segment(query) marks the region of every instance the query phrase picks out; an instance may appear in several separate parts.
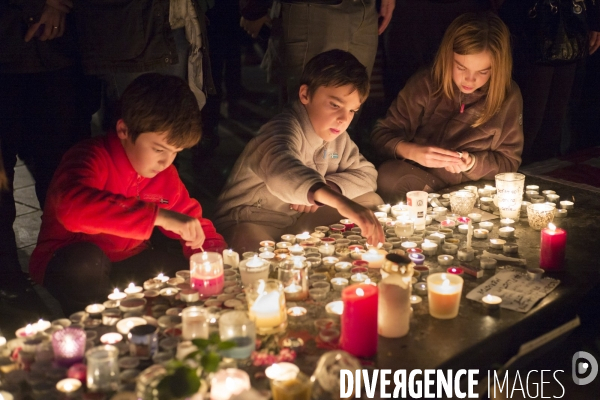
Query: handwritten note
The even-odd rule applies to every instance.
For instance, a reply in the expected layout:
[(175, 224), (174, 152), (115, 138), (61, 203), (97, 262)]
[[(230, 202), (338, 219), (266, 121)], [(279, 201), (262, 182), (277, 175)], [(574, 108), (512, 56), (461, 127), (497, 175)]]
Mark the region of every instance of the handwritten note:
[(535, 280), (528, 277), (526, 273), (510, 270), (505, 270), (498, 273), (479, 286), (468, 293), (467, 298), (476, 301), (480, 301), (483, 296), (490, 294), (498, 296), (502, 298), (502, 303), (500, 307), (521, 312), (528, 312), (536, 303), (547, 295), (552, 291), (560, 284), (559, 280), (548, 278), (539, 279)]

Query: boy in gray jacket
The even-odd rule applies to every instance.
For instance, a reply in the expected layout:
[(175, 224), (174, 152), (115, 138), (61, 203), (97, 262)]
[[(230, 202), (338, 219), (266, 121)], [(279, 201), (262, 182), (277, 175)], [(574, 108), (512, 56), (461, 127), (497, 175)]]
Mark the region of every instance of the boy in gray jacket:
[(369, 84), (366, 68), (350, 53), (340, 50), (330, 50), (316, 56), (307, 63), (302, 74), (298, 100), (286, 110), (261, 127), (258, 135), (249, 142), (237, 161), (220, 196), (213, 221), (230, 245), (237, 251), (256, 251), (260, 240), (278, 240), (282, 234), (311, 231), (315, 226), (333, 224), (346, 217), (359, 226), (370, 244), (385, 242), (381, 226), (370, 209), (383, 202), (376, 192), (377, 170), (359, 152), (358, 148), (345, 131), (368, 94)]

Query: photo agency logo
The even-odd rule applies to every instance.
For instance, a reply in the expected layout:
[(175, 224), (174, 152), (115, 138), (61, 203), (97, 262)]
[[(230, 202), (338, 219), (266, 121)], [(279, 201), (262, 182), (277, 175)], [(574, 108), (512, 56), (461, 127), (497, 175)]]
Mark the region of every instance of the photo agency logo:
[[(423, 399), (428, 398), (481, 398), (479, 392), (479, 379), (483, 378), (482, 384), (485, 385), (485, 377), (481, 376), (478, 369), (462, 369), (457, 371), (428, 369), (424, 370), (416, 369), (411, 371), (382, 369), (354, 371), (342, 369), (340, 373), (340, 398), (344, 399), (360, 397), (363, 392), (368, 399), (399, 398)], [(565, 370), (532, 370), (526, 373), (517, 371), (509, 372), (487, 371), (487, 393), (492, 397), (501, 396), (506, 399), (519, 398), (569, 398), (568, 394), (559, 379)], [(587, 385), (594, 381), (598, 374), (598, 362), (591, 354), (584, 351), (579, 351), (572, 356), (572, 379), (576, 385)], [(544, 392), (548, 393), (551, 385), (551, 380), (555, 380), (557, 385), (561, 386), (562, 393), (558, 395), (547, 396)]]
[(596, 377), (598, 373), (598, 364), (596, 359), (591, 354), (584, 351), (579, 351), (573, 355), (572, 360), (572, 377), (575, 384), (580, 385), (586, 385), (592, 382)]

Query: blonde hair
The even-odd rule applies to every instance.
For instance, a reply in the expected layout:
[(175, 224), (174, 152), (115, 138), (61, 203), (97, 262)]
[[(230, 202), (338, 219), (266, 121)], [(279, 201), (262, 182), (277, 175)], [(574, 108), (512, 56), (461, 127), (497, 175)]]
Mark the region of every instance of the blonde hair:
[(454, 91), (459, 89), (454, 87), (452, 76), (452, 71), (454, 64), (454, 53), (465, 55), (479, 54), (487, 50), (491, 57), (491, 75), (487, 84), (487, 95), (482, 113), (472, 126), (476, 127), (486, 122), (499, 111), (511, 86), (512, 58), (510, 42), (510, 33), (507, 27), (498, 16), (488, 12), (486, 13), (467, 13), (456, 18), (447, 29), (435, 58), (432, 70), (432, 76), (435, 87), (434, 96), (444, 95), (449, 98), (454, 98)]

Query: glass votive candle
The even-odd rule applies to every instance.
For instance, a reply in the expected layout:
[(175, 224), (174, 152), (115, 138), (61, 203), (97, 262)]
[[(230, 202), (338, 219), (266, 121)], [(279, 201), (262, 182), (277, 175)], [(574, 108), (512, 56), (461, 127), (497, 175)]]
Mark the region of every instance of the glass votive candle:
[(425, 259), (426, 258), (424, 253), (420, 253), (412, 252), (408, 254), (409, 259), (416, 265), (421, 265), (424, 263)]
[(346, 227), (342, 224), (333, 224), (329, 226), (331, 232), (334, 233), (340, 233), (344, 232)]
[(249, 285), (246, 289), (246, 297), (248, 304), (250, 319), (254, 321), (256, 328), (258, 334), (267, 334), (276, 333), (284, 331), (287, 325), (286, 301), (283, 286), (280, 281), (271, 279), (265, 280), (261, 279)]
[(417, 243), (413, 242), (403, 242), (402, 241), (401, 246), (405, 251), (410, 249), (415, 248), (417, 247)]
[(108, 300), (119, 301), (125, 299), (127, 296), (127, 294), (123, 292), (120, 292), (118, 288), (115, 288), (113, 292), (112, 293), (108, 295)]
[(251, 388), (249, 376), (245, 371), (234, 368), (226, 368), (218, 371), (214, 374), (211, 380), (211, 385), (210, 400), (229, 400), (231, 397), (236, 396)]
[(100, 318), (102, 313), (105, 309), (105, 307), (101, 304), (93, 304), (86, 306), (85, 311), (89, 314), (91, 318)]
[(87, 372), (86, 377), (87, 389), (92, 392), (106, 392), (117, 391), (119, 384), (119, 370), (118, 359), (119, 351), (116, 346), (108, 345), (102, 345), (88, 350), (85, 355), (87, 362)]
[(547, 200), (545, 200), (545, 196), (541, 195), (531, 195), (530, 198), (530, 202), (533, 204), (543, 203)]
[(557, 193), (553, 190), (543, 190), (542, 193), (545, 197), (546, 196), (550, 194), (555, 194)]
[(526, 190), (525, 193), (525, 198), (530, 199), (531, 199), (532, 196), (537, 196), (539, 195), (539, 191), (537, 190)]
[(269, 271), (269, 263), (257, 256), (253, 256), (252, 258), (242, 260), (239, 265), (240, 276), (243, 285), (247, 286), (261, 279), (268, 279)]
[(529, 204), (527, 211), (528, 221), (531, 228), (536, 230), (540, 230), (545, 227), (551, 222), (553, 221), (555, 213), (555, 209), (552, 205), (546, 204)]
[(209, 335), (209, 314), (207, 308), (196, 306), (191, 306), (183, 309), (181, 313), (182, 323), (182, 338), (185, 340), (190, 340), (196, 338), (200, 338), (207, 339)]
[(248, 316), (247, 312), (234, 310), (223, 313), (219, 318), (219, 331), (221, 340), (233, 341), (236, 346), (230, 349), (219, 351), (226, 357), (238, 359), (247, 359), (255, 348), (256, 331), (254, 322)]
[(138, 358), (141, 360), (150, 360), (158, 350), (158, 345), (157, 326), (148, 325), (143, 325), (137, 326), (131, 329), (128, 335), (129, 345), (129, 351), (130, 355)]
[(427, 282), (429, 306), (430, 315), (439, 319), (450, 319), (455, 318), (458, 314), (463, 284), (463, 279), (459, 276), (446, 273), (437, 273), (428, 275)]
[(70, 327), (57, 331), (52, 334), (52, 347), (54, 351), (54, 359), (56, 363), (64, 367), (66, 367), (82, 361), (84, 355), (86, 342), (86, 334), (84, 330)]
[(106, 326), (113, 326), (117, 324), (117, 323), (121, 318), (121, 314), (119, 309), (117, 308), (108, 308), (103, 312), (102, 313), (102, 324)]
[(328, 278), (328, 274), (326, 273), (316, 272), (318, 273), (312, 273), (314, 274), (310, 275), (309, 279), (311, 282), (318, 281), (326, 281)]
[(335, 271), (340, 272), (346, 272), (350, 271), (353, 267), (351, 263), (349, 262), (341, 261), (337, 263), (334, 266)]
[(453, 261), (454, 261), (454, 257), (451, 255), (443, 254), (445, 255), (439, 255), (438, 257), (438, 261), (439, 265), (445, 266), (452, 265)]
[(198, 291), (199, 295), (206, 298), (221, 293), (223, 289), (224, 278), (223, 259), (221, 254), (214, 252), (203, 252), (194, 254), (190, 258), (190, 273), (191, 287)]
[(311, 286), (313, 288), (326, 290), (324, 291), (328, 292), (330, 291), (330, 283), (326, 281), (315, 281), (317, 282), (313, 282)]
[(281, 281), (286, 301), (296, 301), (305, 300), (308, 296), (308, 281), (307, 277), (310, 264), (307, 262), (296, 259), (292, 260), (287, 260), (280, 263), (278, 270), (278, 279)]
[(321, 259), (321, 257), (316, 257), (316, 256), (314, 257), (307, 257), (306, 261), (310, 263), (311, 268), (316, 268), (320, 266), (322, 262)]
[(340, 291), (346, 287), (349, 283), (348, 279), (337, 277), (330, 280), (333, 290)]
[(329, 291), (323, 288), (312, 288), (310, 289), (309, 290), (309, 295), (312, 300), (317, 301), (321, 301), (325, 299), (327, 295), (328, 292)]
[(390, 213), (391, 209), (391, 205), (389, 204), (383, 204), (381, 205), (377, 205), (377, 208), (378, 212), (382, 212), (386, 214), (386, 215)]
[(397, 237), (403, 238), (407, 238), (413, 235), (414, 231), (414, 221), (409, 218), (400, 218), (395, 221), (394, 226), (394, 231)]
[(335, 266), (335, 264), (339, 262), (339, 259), (336, 257), (323, 257), (322, 259), (322, 263), (323, 267), (327, 268), (331, 268)]
[(368, 278), (368, 275), (365, 273), (356, 273), (351, 276), (351, 283), (354, 284), (361, 283), (365, 282)]
[[(120, 311), (124, 313), (143, 313), (145, 307), (148, 302), (143, 298), (133, 298), (129, 299), (121, 300), (119, 307)], [(164, 288), (160, 291), (165, 290)]]

